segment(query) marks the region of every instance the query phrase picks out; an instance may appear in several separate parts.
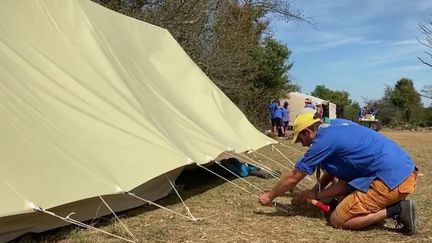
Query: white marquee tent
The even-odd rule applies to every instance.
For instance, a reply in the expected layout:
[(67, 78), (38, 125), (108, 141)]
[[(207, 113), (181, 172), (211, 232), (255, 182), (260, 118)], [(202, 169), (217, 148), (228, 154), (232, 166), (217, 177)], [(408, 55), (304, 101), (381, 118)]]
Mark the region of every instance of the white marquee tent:
[[(304, 108), (305, 104), (305, 99), (307, 98), (311, 99), (311, 100), (314, 105), (319, 104), (328, 104), (329, 114), (329, 118), (331, 119), (335, 119), (336, 117), (336, 104), (327, 101), (313, 96), (304, 94), (299, 92), (291, 92), (288, 94), (288, 98), (284, 99), (281, 99), (281, 106), (286, 100), (289, 104), (290, 120), (290, 125), (293, 125), (292, 124), (299, 113), (308, 112), (309, 110)], [(314, 110), (310, 110), (310, 113), (311, 112), (315, 112)]]
[(166, 30), (116, 13), (87, 0), (2, 0), (0, 12), (0, 194), (2, 199), (0, 206), (0, 241), (12, 239), (27, 232), (40, 232), (67, 224), (51, 215), (35, 212), (36, 207), (64, 216), (75, 211), (73, 218), (81, 221), (110, 213), (106, 210), (98, 209), (101, 203), (98, 196), (103, 196), (114, 211), (122, 210), (142, 205), (142, 201), (120, 192), (132, 192), (153, 201), (167, 195), (171, 189), (166, 176), (175, 180), (183, 167), (194, 162), (201, 164), (207, 163), (224, 151), (242, 152), (262, 147), (275, 142), (257, 131), (240, 111), (211, 81), (194, 63)]

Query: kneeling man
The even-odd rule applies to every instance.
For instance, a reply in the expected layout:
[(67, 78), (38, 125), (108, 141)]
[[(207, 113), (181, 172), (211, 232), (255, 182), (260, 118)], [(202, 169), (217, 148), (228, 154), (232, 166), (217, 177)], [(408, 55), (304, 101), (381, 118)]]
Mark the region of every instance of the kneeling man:
[[(294, 132), (293, 143), (299, 142), (309, 148), (303, 157), (297, 161), (294, 169), (283, 176), (271, 191), (261, 194), (259, 200), (262, 205), (269, 205), (272, 200), (288, 191), (292, 191), (297, 184), (307, 175), (313, 174), (316, 169), (322, 168), (326, 173), (315, 187), (293, 198), (292, 205), (299, 205), (306, 202), (307, 198), (319, 200), (329, 199), (338, 196), (344, 196), (343, 200), (339, 203), (330, 216), (330, 224), (335, 227), (346, 229), (360, 229), (379, 222), (387, 218), (394, 218), (402, 225), (401, 232), (407, 235), (413, 235), (416, 230), (415, 205), (414, 201), (405, 199), (409, 193), (413, 193), (416, 182), (417, 168), (407, 153), (394, 142), (377, 132), (347, 120), (335, 119), (329, 124), (324, 124), (311, 113), (302, 113), (295, 119), (293, 127)], [(335, 176), (339, 181), (327, 187)]]

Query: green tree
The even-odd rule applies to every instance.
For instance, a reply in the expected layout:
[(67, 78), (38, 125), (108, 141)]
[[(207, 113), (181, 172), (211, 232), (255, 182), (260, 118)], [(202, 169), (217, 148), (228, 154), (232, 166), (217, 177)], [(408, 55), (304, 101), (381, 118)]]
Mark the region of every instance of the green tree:
[(289, 82), (288, 76), (288, 71), (292, 68), (293, 64), (288, 62), (291, 52), (287, 47), (274, 39), (270, 37), (267, 37), (262, 45), (257, 48), (254, 56), (257, 72), (254, 82), (255, 87), (265, 90), (269, 93), (278, 96), (282, 96), (286, 93)]
[(360, 106), (359, 103), (354, 101), (350, 104), (344, 106), (343, 113), (343, 118), (348, 119), (353, 121), (357, 121), (358, 117), (358, 114), (360, 110)]
[(377, 100), (372, 100), (366, 101), (366, 108), (369, 109), (372, 107), (374, 107), (379, 110), (378, 116), (377, 117), (383, 125), (390, 127), (399, 127), (403, 125), (404, 124), (401, 111), (400, 111), (399, 107), (395, 106), (391, 101), (390, 97), (392, 92), (393, 92), (393, 88), (387, 85), (384, 91), (384, 95), (381, 99)]
[[(358, 106), (358, 102), (356, 105), (351, 103), (353, 102), (349, 99), (349, 93), (346, 91), (335, 91), (328, 88), (323, 85), (317, 85), (311, 95), (322, 99), (327, 100), (335, 104), (336, 104), (337, 108), (336, 113), (337, 117), (340, 117), (354, 120), (353, 114), (354, 110)], [(345, 108), (347, 108), (347, 112), (346, 113), (344, 112)]]
[(293, 91), (297, 88), (289, 82), (289, 70), (292, 66), (288, 59), (290, 55), (289, 49), (272, 38), (269, 29), (270, 20), (267, 16), (272, 14), (286, 21), (307, 21), (301, 11), (291, 9), (290, 1), (278, 0), (251, 0), (247, 1), (231, 0), (188, 0), (184, 1), (174, 0), (93, 0), (116, 11), (127, 15), (167, 29), (195, 62), (232, 101), (242, 110), (255, 126), (262, 127), (268, 122), (265, 106), (271, 98), (278, 97), (289, 91)]
[(421, 98), (419, 93), (415, 90), (413, 82), (411, 79), (403, 78), (398, 80), (393, 87), (387, 86), (385, 90), (384, 96), (381, 102), (381, 109), (380, 118), (383, 124), (384, 125), (397, 126), (414, 127), (424, 125), (424, 109), (421, 102)]
[(394, 105), (399, 108), (402, 114), (403, 120), (408, 124), (416, 126), (420, 122), (421, 118), (422, 105), (421, 100), (420, 94), (415, 90), (414, 85), (412, 80), (406, 78), (402, 78), (396, 82), (395, 86), (390, 94), (390, 102)]
[(244, 106), (247, 107), (255, 107), (255, 109), (250, 109), (246, 112), (252, 119), (255, 124), (259, 124), (262, 128), (268, 120), (268, 113), (262, 111), (266, 111), (266, 106), (268, 105), (268, 101), (274, 99), (274, 97), (285, 97), (287, 93), (298, 90), (298, 87), (292, 84), (288, 76), (288, 71), (292, 68), (293, 64), (289, 62), (291, 51), (284, 45), (270, 37), (267, 37), (260, 46), (256, 47), (254, 54), (252, 55), (254, 67), (254, 76), (251, 83), (252, 87), (247, 92), (239, 93), (242, 97), (246, 97), (245, 101), (250, 102)]
[(424, 113), (424, 126), (431, 127), (432, 127), (432, 105), (431, 107), (425, 108)]

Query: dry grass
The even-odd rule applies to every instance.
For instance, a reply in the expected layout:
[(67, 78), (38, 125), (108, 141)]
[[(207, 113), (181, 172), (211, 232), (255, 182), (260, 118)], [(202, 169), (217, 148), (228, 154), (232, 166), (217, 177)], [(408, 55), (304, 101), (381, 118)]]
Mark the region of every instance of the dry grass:
[[(121, 216), (123, 223), (143, 242), (295, 242), (410, 242), (432, 242), (432, 223), (427, 219), (432, 218), (431, 196), (427, 194), (432, 192), (432, 178), (429, 172), (432, 168), (430, 157), (432, 150), (432, 133), (399, 131), (383, 131), (385, 135), (393, 139), (408, 151), (424, 175), (419, 180), (416, 192), (410, 197), (417, 201), (417, 214), (421, 224), (419, 233), (411, 237), (404, 236), (393, 231), (393, 222), (389, 221), (362, 231), (349, 231), (334, 229), (326, 224), (325, 216), (314, 208), (290, 208), (288, 213), (280, 212), (270, 207), (262, 207), (257, 202), (257, 198), (203, 171), (193, 173), (181, 182), (186, 184), (185, 190), (181, 193), (188, 206), (196, 217), (204, 217), (204, 220), (196, 222), (188, 221), (164, 210), (150, 206), (146, 206), (124, 212)], [(41, 241), (76, 242), (119, 242), (117, 240), (93, 231), (69, 227), (55, 231), (23, 238), (18, 241), (25, 242)], [(99, 221), (98, 227), (109, 232), (128, 237), (123, 227), (110, 216)], [(186, 211), (176, 195), (172, 194), (158, 202), (174, 210), (186, 214)], [(269, 189), (276, 181), (275, 179), (267, 180), (248, 176), (247, 180), (265, 190)], [(259, 151), (280, 162), (292, 167), (279, 153), (268, 147)], [(283, 147), (277, 146), (293, 160), (300, 155)], [(313, 185), (312, 181), (304, 180), (299, 186), (305, 188)], [(261, 163), (269, 164), (276, 169), (282, 169), (273, 163), (260, 159)], [(291, 196), (286, 196), (278, 201), (289, 204)], [(234, 182), (245, 187), (249, 187), (239, 179), (232, 178)], [(297, 145), (296, 149), (305, 150)], [(287, 143), (287, 139), (280, 142)]]

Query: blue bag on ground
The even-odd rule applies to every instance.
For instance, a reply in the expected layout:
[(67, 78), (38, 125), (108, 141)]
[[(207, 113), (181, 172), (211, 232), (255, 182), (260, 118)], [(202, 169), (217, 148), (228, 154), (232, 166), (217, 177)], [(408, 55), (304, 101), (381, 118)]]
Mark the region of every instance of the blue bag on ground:
[(235, 158), (231, 158), (227, 159), (221, 160), (221, 164), (231, 171), (238, 175), (238, 176), (243, 177), (249, 176), (252, 171), (257, 171), (257, 167), (249, 164), (243, 163), (237, 159)]

